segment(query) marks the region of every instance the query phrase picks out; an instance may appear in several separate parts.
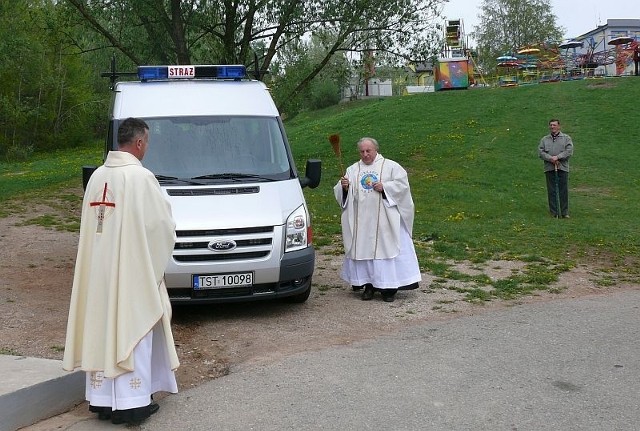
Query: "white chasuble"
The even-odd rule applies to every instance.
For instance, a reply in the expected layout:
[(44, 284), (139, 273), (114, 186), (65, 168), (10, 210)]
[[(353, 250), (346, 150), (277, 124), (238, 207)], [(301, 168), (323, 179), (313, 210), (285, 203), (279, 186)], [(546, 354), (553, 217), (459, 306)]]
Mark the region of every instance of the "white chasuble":
[[(346, 175), (350, 183), (348, 191), (344, 192), (339, 181), (334, 188), (334, 194), (337, 201), (342, 207), (341, 221), (345, 254), (345, 259), (341, 275), (344, 280), (355, 286), (361, 286), (368, 283), (379, 289), (393, 289), (414, 284), (421, 280), (421, 275), (411, 236), (413, 227), (414, 213), (414, 204), (411, 196), (407, 173), (399, 164), (378, 154), (375, 160), (370, 166), (360, 161), (350, 166), (347, 170)], [(379, 181), (383, 183), (384, 194), (373, 190), (373, 184)]]
[(127, 152), (110, 151), (105, 161), (91, 176), (84, 196), (78, 249), (70, 305), (63, 365), (64, 370), (81, 369), (88, 372), (99, 371), (108, 379), (136, 370), (134, 348), (158, 324), (162, 325), (170, 369), (176, 369), (179, 363), (170, 326), (171, 306), (163, 279), (165, 270), (175, 242), (175, 223), (172, 217), (171, 208), (153, 173), (143, 167), (138, 159)]
[[(397, 163), (378, 154), (375, 160), (370, 166), (360, 161), (350, 166), (346, 173), (350, 183), (349, 189), (345, 196), (339, 181), (334, 190), (335, 198), (343, 208), (341, 219), (345, 252), (346, 257), (356, 260), (383, 259), (396, 257), (400, 251), (401, 219), (411, 236), (412, 232), (414, 205), (412, 200), (406, 171)], [(382, 182), (385, 195), (372, 189), (375, 182)]]

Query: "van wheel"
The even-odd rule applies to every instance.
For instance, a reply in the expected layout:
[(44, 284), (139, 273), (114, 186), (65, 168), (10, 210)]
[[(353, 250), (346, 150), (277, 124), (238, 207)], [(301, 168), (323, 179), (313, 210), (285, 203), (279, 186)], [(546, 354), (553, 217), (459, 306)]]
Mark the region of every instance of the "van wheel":
[(303, 303), (309, 298), (311, 291), (311, 281), (309, 281), (309, 287), (303, 292), (299, 294), (287, 297), (283, 299), (285, 302), (290, 303)]

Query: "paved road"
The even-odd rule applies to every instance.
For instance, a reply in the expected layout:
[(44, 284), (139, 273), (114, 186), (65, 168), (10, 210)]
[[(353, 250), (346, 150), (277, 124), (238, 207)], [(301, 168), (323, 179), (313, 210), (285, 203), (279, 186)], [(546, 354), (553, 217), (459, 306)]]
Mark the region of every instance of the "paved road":
[[(640, 289), (600, 296), (516, 306), (498, 311), (409, 327), (399, 333), (352, 345), (296, 355), (276, 363), (236, 372), (188, 391), (162, 399), (160, 412), (141, 426), (142, 430), (244, 430), (276, 431), (290, 430), (640, 430)], [(91, 419), (67, 428), (74, 431), (115, 429), (114, 425)]]

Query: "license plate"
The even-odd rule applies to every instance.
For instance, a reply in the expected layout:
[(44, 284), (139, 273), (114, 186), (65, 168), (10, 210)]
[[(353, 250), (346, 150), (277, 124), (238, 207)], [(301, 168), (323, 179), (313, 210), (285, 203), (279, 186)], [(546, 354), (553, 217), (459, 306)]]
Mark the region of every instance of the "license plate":
[(212, 274), (206, 275), (193, 275), (193, 289), (198, 290), (213, 289), (235, 287), (247, 287), (253, 285), (253, 272), (244, 272), (242, 273)]

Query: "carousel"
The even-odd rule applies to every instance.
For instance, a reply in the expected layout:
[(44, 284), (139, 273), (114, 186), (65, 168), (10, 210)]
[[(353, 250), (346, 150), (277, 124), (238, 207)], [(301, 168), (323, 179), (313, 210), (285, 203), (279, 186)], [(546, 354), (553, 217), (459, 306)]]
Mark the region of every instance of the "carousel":
[(517, 74), (519, 65), (517, 57), (509, 55), (505, 55), (495, 58), (498, 62), (496, 66), (497, 68), (497, 81), (499, 86), (506, 87), (510, 87), (517, 86), (518, 84)]

